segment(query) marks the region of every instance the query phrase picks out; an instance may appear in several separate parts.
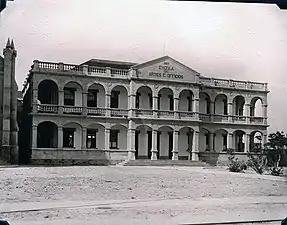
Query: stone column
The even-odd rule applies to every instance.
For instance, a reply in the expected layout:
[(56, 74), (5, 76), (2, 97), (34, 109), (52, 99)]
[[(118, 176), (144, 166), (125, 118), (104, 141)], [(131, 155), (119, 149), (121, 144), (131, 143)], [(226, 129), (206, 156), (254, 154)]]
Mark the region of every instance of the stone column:
[(87, 97), (88, 93), (87, 92), (83, 92), (82, 95), (82, 109), (83, 111), (82, 112), (83, 116), (87, 116), (88, 112), (87, 105)]
[(109, 150), (110, 148), (110, 129), (109, 128), (105, 128), (105, 150)]
[(263, 123), (266, 124), (267, 124), (267, 120), (268, 114), (267, 116), (268, 105), (262, 105), (263, 109)]
[(232, 133), (228, 133), (227, 136), (227, 149), (233, 149), (233, 134)]
[(82, 129), (82, 148), (83, 150), (87, 148), (87, 129), (88, 128), (84, 127)]
[(158, 153), (157, 144), (157, 137), (158, 131), (154, 129), (152, 131), (152, 147), (151, 151), (152, 155), (151, 156), (151, 160), (157, 160), (157, 151)]
[(230, 122), (230, 124), (233, 120), (233, 103), (232, 102), (228, 102), (228, 122)]
[(215, 103), (216, 102), (211, 101), (209, 105), (210, 115), (210, 120), (213, 121), (214, 121), (215, 107), (214, 109)]
[(246, 153), (250, 151), (250, 146), (249, 148), (250, 140), (250, 134), (247, 134), (247, 132), (244, 136), (244, 152)]
[(244, 115), (246, 118), (246, 123), (248, 123), (249, 125), (250, 121), (250, 104), (245, 103), (244, 108), (245, 106)]
[(33, 125), (32, 128), (32, 149), (38, 148), (37, 147), (37, 125)]
[(32, 96), (33, 100), (32, 98), (33, 109), (33, 113), (37, 113), (38, 111), (38, 90), (39, 89), (35, 88), (33, 90), (33, 98)]
[(135, 108), (135, 103), (136, 95), (132, 94), (133, 95), (130, 95), (128, 99), (129, 99), (129, 105), (128, 103), (129, 107), (128, 106), (129, 111), (128, 116), (131, 117), (133, 116), (133, 111)]
[(209, 149), (210, 151), (214, 151), (214, 133), (211, 133), (210, 131), (209, 136)]
[(111, 116), (111, 112), (110, 103), (111, 99), (109, 98), (111, 98), (111, 94), (108, 94), (107, 92), (106, 97), (105, 104), (106, 112), (106, 116), (109, 117)]
[(58, 112), (59, 114), (63, 114), (64, 99), (64, 91), (63, 90), (59, 90), (58, 95), (59, 101), (59, 105)]
[(62, 126), (58, 126), (58, 149), (63, 149), (63, 127)]
[(178, 141), (179, 131), (175, 130), (174, 132), (173, 130), (173, 151), (172, 160), (178, 160)]
[(199, 98), (194, 98), (193, 101), (193, 105), (194, 103), (193, 107), (193, 111), (195, 114), (195, 119), (197, 119), (198, 121), (199, 117)]
[(174, 99), (174, 119), (179, 119), (179, 99), (180, 98), (176, 97)]
[(192, 161), (197, 161), (199, 160), (198, 156), (199, 150), (199, 133), (198, 131), (194, 131), (193, 134), (192, 152)]
[(128, 160), (135, 160), (135, 150), (136, 152), (135, 147), (135, 129), (129, 129), (129, 136), (128, 134), (129, 140), (127, 140), (131, 143), (129, 143), (128, 156)]
[(153, 96), (153, 115), (156, 119), (158, 116), (158, 96)]

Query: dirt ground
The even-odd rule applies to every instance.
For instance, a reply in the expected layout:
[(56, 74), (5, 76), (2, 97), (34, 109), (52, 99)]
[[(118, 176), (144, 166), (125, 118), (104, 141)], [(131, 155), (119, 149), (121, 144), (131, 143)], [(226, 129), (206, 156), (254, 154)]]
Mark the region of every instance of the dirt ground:
[[(287, 203), (283, 201), (272, 204), (250, 203), (253, 198), (262, 199), (269, 197), (280, 200), (287, 197), (287, 184), (286, 179), (263, 175), (258, 175), (251, 172), (240, 174), (227, 172), (225, 168), (159, 167), (36, 167), (0, 168), (0, 204), (2, 212), (0, 218), (10, 221), (15, 221), (15, 225), (25, 224), (22, 221), (31, 221), (27, 224), (51, 224), (91, 224), (128, 224), (155, 224), (155, 220), (173, 224), (185, 215), (192, 217), (219, 215), (219, 212), (230, 215), (235, 212), (237, 216), (246, 215), (251, 212), (258, 213), (271, 213), (276, 216), (283, 216), (280, 210), (287, 212)], [(21, 204), (27, 203), (25, 207), (38, 203), (44, 207), (43, 203), (50, 203), (55, 206), (59, 203), (68, 202), (76, 202), (79, 206), (92, 201), (105, 202), (102, 207), (97, 203), (88, 207), (59, 208), (25, 212), (23, 211), (16, 212), (11, 209), (16, 205), (21, 206)], [(205, 200), (204, 204), (194, 203)], [(217, 200), (223, 200), (222, 204)], [(248, 204), (244, 202), (245, 197)]]

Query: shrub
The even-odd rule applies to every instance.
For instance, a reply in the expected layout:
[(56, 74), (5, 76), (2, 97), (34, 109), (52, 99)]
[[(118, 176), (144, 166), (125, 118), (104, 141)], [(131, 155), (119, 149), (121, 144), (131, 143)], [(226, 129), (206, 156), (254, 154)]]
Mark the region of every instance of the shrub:
[(267, 167), (267, 159), (266, 155), (262, 149), (261, 151), (256, 153), (257, 154), (248, 153), (248, 155), (247, 155), (249, 159), (247, 164), (257, 173), (262, 175)]
[(242, 161), (238, 160), (239, 159), (235, 157), (234, 150), (232, 149), (227, 149), (227, 153), (229, 154), (228, 160), (231, 162), (228, 167), (228, 170), (231, 172), (242, 172), (242, 171), (247, 169), (247, 165)]
[(271, 175), (276, 176), (282, 176), (284, 172), (283, 168), (281, 167), (272, 167), (270, 168), (271, 174)]

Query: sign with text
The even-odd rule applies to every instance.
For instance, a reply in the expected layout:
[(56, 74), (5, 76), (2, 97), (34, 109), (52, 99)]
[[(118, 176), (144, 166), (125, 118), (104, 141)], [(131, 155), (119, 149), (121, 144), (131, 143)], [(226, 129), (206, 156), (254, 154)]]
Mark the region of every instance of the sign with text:
[(195, 77), (197, 74), (197, 72), (176, 61), (171, 58), (166, 58), (162, 60), (156, 60), (148, 62), (144, 64), (140, 67), (138, 71), (138, 75), (140, 78), (157, 80), (164, 81), (172, 81), (189, 82), (193, 82), (195, 81)]
[(170, 63), (168, 62), (164, 62), (163, 65), (159, 65), (158, 68), (159, 72), (149, 72), (148, 76), (149, 75), (151, 77), (156, 77), (169, 78), (178, 79), (182, 79), (184, 78), (183, 74), (179, 74), (175, 71), (173, 66), (168, 64)]

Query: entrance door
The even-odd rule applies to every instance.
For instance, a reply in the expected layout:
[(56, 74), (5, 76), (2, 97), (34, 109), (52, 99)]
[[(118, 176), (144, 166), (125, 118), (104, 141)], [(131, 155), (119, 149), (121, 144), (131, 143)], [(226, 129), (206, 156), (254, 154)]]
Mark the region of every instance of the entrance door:
[(147, 131), (148, 141), (147, 145), (148, 149), (148, 159), (151, 159), (152, 151), (151, 153), (152, 145), (152, 131)]
[(169, 159), (172, 159), (172, 155), (173, 155), (172, 151), (173, 147), (173, 132), (168, 132), (168, 143), (169, 141), (168, 148), (169, 151), (168, 154)]
[(139, 140), (139, 131), (136, 131), (135, 134), (135, 158), (137, 159), (138, 158), (138, 154)]

